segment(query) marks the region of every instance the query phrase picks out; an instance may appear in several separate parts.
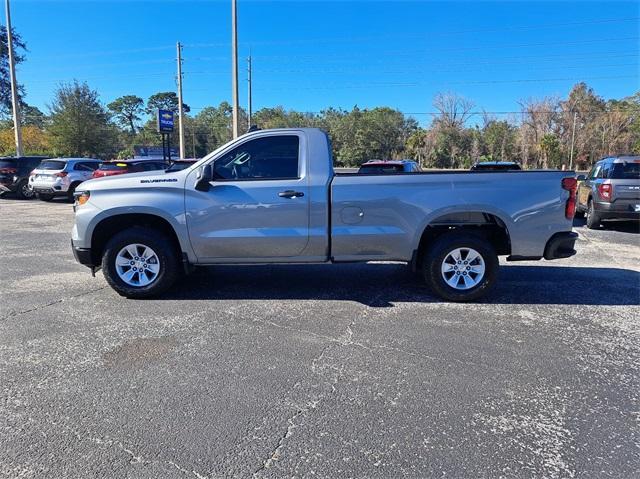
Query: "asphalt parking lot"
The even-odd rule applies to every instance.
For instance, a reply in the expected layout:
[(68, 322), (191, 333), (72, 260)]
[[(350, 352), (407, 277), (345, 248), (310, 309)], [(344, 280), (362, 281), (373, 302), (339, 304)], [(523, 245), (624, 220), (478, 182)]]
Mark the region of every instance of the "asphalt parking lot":
[(401, 264), (232, 267), (213, 267), (197, 271), (163, 299), (139, 301), (123, 299), (73, 259), (69, 245), (73, 214), (69, 203), (0, 199), (0, 477), (127, 477), (131, 478), (278, 477), (605, 477), (628, 478), (640, 476), (640, 235), (635, 224), (621, 223), (606, 231), (591, 231), (579, 226), (578, 256), (562, 261), (507, 264), (500, 271), (500, 284), (490, 300), (470, 305), (442, 303)]

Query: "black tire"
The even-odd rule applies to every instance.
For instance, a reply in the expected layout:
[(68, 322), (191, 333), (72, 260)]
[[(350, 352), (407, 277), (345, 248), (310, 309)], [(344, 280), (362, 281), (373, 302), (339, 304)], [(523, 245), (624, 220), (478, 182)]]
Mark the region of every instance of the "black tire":
[[(497, 255), (491, 243), (479, 236), (469, 233), (452, 231), (437, 238), (429, 248), (424, 256), (422, 268), (425, 280), (435, 293), (444, 299), (450, 301), (459, 302), (474, 301), (486, 295), (495, 285), (499, 266)], [(484, 261), (484, 275), (476, 285), (468, 289), (457, 289), (447, 283), (441, 269), (448, 255), (458, 248), (470, 248), (478, 252)]]
[[(105, 279), (112, 288), (121, 295), (133, 299), (141, 299), (160, 295), (172, 286), (180, 275), (180, 266), (177, 253), (170, 239), (160, 231), (154, 229), (142, 227), (132, 227), (117, 234), (109, 240), (103, 252), (102, 259), (102, 268)], [(121, 279), (117, 272), (115, 263), (118, 254), (124, 247), (136, 243), (150, 247), (157, 254), (159, 265), (159, 271), (151, 283), (145, 286), (131, 286)]]
[(69, 188), (67, 193), (67, 197), (68, 201), (73, 202), (74, 200), (74, 194), (77, 187), (80, 183), (81, 182), (74, 182), (76, 183), (72, 183)]
[(16, 191), (16, 196), (18, 199), (25, 200), (31, 199), (35, 196), (35, 192), (30, 188), (27, 180), (21, 180), (17, 186)]
[(586, 224), (587, 228), (592, 229), (596, 229), (600, 228), (601, 221), (599, 216), (595, 210), (594, 203), (591, 198), (588, 203), (586, 217)]
[(39, 193), (38, 192), (37, 197), (41, 200), (47, 202), (49, 202), (53, 200), (54, 196), (53, 194)]
[(581, 210), (579, 206), (576, 206), (575, 215), (574, 213), (574, 218), (580, 219), (584, 218), (585, 214), (586, 213), (582, 210)]

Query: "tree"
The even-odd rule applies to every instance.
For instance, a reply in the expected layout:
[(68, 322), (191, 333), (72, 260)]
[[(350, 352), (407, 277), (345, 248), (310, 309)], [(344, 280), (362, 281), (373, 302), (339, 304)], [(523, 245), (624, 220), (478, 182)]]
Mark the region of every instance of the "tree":
[(434, 97), (433, 104), (434, 108), (439, 111), (439, 117), (435, 120), (446, 127), (459, 128), (463, 128), (470, 117), (472, 109), (475, 106), (473, 102), (454, 93), (439, 93)]
[(482, 130), (482, 139), (485, 146), (486, 152), (492, 160), (509, 161), (515, 159), (515, 152), (517, 128), (506, 121), (490, 120), (484, 126)]
[(98, 98), (97, 92), (90, 89), (86, 83), (79, 83), (77, 81), (71, 84), (62, 84), (55, 93), (54, 99), (50, 107), (51, 111), (51, 124), (49, 128), (52, 146), (57, 154), (73, 156), (90, 156), (109, 157), (117, 148), (115, 127), (109, 123), (108, 115)]
[(34, 126), (41, 129), (45, 127), (48, 119), (46, 115), (38, 108), (34, 106), (29, 105), (25, 103), (21, 107), (21, 118), (23, 126)]
[[(0, 24), (0, 114), (5, 115), (9, 114), (12, 110), (11, 89), (11, 83), (10, 78), (8, 53), (7, 32), (6, 26)], [(19, 52), (26, 51), (26, 45), (18, 34), (12, 29), (14, 53), (14, 60), (16, 65), (24, 61), (24, 55)], [(24, 89), (22, 85), (18, 85), (18, 94), (20, 102), (24, 93)]]
[[(23, 147), (26, 154), (36, 155), (39, 154), (49, 154), (50, 150), (50, 137), (47, 132), (35, 126), (22, 126), (22, 131)], [(4, 155), (15, 154), (15, 140), (12, 128), (0, 130), (0, 155)]]
[(558, 130), (558, 99), (547, 97), (540, 100), (531, 99), (520, 102), (522, 113), (522, 122), (519, 133), (519, 140), (521, 148), (521, 159), (524, 166), (534, 165), (538, 167), (548, 167), (544, 160), (545, 156), (542, 150), (542, 139), (545, 135), (552, 134), (556, 134)]
[[(154, 116), (159, 109), (168, 110), (175, 112), (178, 112), (178, 98), (176, 92), (159, 92), (149, 97), (147, 102), (146, 113)], [(186, 114), (190, 111), (189, 106), (183, 103), (183, 109)]]
[(546, 168), (557, 168), (561, 166), (562, 160), (562, 155), (560, 149), (560, 142), (557, 136), (552, 133), (546, 133), (541, 137), (539, 147), (543, 156), (542, 160)]
[(125, 95), (108, 104), (107, 107), (112, 114), (117, 124), (123, 128), (129, 128), (132, 135), (136, 134), (136, 125), (141, 119), (140, 115), (144, 112), (144, 100), (138, 96), (132, 95)]

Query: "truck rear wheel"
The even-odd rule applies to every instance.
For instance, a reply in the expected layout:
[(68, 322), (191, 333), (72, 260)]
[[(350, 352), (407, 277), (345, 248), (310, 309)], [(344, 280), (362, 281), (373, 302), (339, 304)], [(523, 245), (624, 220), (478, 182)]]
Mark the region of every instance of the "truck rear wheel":
[(437, 238), (425, 254), (423, 264), (423, 271), (425, 279), (437, 295), (449, 301), (462, 302), (476, 300), (487, 294), (491, 290), (495, 283), (499, 266), (497, 255), (492, 245), (485, 239), (470, 233), (452, 231)]
[(170, 239), (157, 230), (141, 227), (132, 227), (117, 234), (106, 244), (102, 259), (102, 266), (104, 277), (112, 288), (121, 295), (133, 299), (138, 299), (156, 296), (164, 292), (173, 285), (179, 274), (179, 265), (176, 252)]

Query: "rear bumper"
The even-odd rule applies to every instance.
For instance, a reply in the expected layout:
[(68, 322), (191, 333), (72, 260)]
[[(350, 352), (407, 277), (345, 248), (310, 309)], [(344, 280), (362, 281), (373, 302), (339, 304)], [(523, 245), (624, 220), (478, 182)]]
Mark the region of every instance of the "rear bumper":
[(576, 254), (575, 246), (575, 242), (578, 236), (578, 234), (574, 232), (561, 232), (553, 235), (547, 242), (544, 253), (544, 258), (547, 260), (566, 258), (570, 257)]
[(75, 257), (76, 261), (90, 268), (94, 269), (96, 266), (93, 261), (92, 253), (90, 248), (79, 248), (74, 245), (72, 240), (71, 245), (74, 257)]
[(45, 194), (60, 195), (65, 195), (67, 192), (67, 188), (63, 185), (41, 185), (33, 183), (32, 182), (31, 186), (34, 192), (39, 193)]
[(611, 219), (615, 218), (626, 219), (640, 219), (640, 211), (636, 211), (636, 205), (640, 205), (640, 199), (631, 200), (623, 199), (618, 199), (612, 202), (595, 202), (595, 210), (601, 219)]

